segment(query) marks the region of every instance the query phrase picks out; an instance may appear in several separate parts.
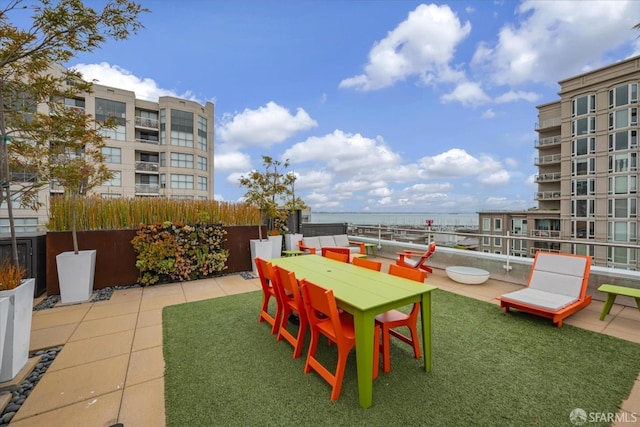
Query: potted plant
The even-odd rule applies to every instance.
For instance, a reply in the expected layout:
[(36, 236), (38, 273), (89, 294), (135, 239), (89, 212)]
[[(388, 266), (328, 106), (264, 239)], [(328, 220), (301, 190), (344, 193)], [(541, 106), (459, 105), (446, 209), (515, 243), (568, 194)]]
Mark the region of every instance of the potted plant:
[(246, 202), (257, 207), (260, 211), (261, 223), (259, 227), (259, 240), (250, 239), (251, 259), (253, 271), (257, 275), (257, 269), (254, 261), (256, 257), (267, 259), (281, 256), (282, 236), (277, 232), (279, 238), (275, 237), (270, 241), (268, 237), (263, 240), (262, 227), (265, 223), (269, 232), (274, 229), (275, 220), (278, 216), (278, 206), (288, 190), (281, 169), (289, 167), (289, 161), (281, 162), (263, 154), (263, 161), (264, 171), (253, 170), (246, 176), (242, 175), (239, 181), (240, 185), (247, 188), (244, 198)]
[[(102, 151), (104, 140), (102, 129), (116, 127), (115, 118), (111, 117), (107, 122), (98, 123), (81, 112), (71, 109), (59, 109), (54, 106), (50, 119), (55, 120), (56, 116), (63, 116), (65, 120), (60, 120), (58, 126), (51, 124), (53, 132), (49, 135), (51, 155), (49, 176), (64, 189), (64, 195), (71, 205), (71, 226), (73, 250), (61, 253), (56, 256), (56, 261), (60, 290), (61, 302), (65, 304), (88, 301), (92, 295), (95, 270), (96, 250), (79, 250), (77, 232), (78, 203), (77, 198), (86, 195), (87, 191), (101, 184), (111, 178), (113, 174), (105, 167)], [(94, 122), (94, 126), (87, 126), (87, 122)]]
[(0, 326), (4, 325), (4, 330), (0, 330), (0, 383), (12, 380), (21, 370), (28, 361), (35, 280), (35, 278), (23, 279), (26, 272), (25, 268), (14, 264), (9, 258), (5, 258), (0, 266)]

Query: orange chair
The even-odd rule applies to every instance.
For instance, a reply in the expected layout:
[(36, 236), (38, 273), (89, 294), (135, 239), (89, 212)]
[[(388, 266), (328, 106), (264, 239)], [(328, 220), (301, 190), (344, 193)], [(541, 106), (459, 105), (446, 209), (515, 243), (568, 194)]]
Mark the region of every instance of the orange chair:
[(358, 266), (366, 268), (377, 271), (381, 271), (382, 263), (380, 262), (374, 261), (359, 257), (355, 257), (352, 261), (352, 264)]
[(348, 263), (349, 259), (349, 252), (347, 248), (345, 253), (341, 249), (343, 248), (322, 248), (322, 256), (335, 260), (343, 262)]
[[(321, 287), (303, 279), (301, 283), (302, 293), (311, 331), (311, 340), (307, 358), (303, 372), (308, 373), (313, 369), (332, 386), (331, 400), (337, 400), (340, 394), (348, 356), (351, 350), (355, 345), (355, 333), (352, 315), (345, 313), (339, 314), (333, 291)], [(320, 335), (324, 335), (332, 342), (336, 343), (338, 358), (335, 374), (326, 369), (315, 356)], [(380, 327), (376, 324), (374, 335), (374, 344), (373, 379), (377, 378), (379, 366), (379, 339)]]
[(426, 260), (432, 256), (436, 249), (436, 242), (431, 242), (426, 252), (418, 252), (407, 250), (397, 253), (398, 257), (395, 263), (399, 266), (410, 268), (423, 270), (426, 272), (431, 273), (433, 272), (431, 268), (425, 265)]
[[(413, 346), (414, 355), (417, 360), (421, 357), (421, 353), (417, 327), (417, 322), (420, 312), (420, 302), (414, 303), (411, 311), (408, 315), (398, 310), (391, 310), (376, 316), (375, 321), (382, 327), (383, 372), (390, 372), (390, 336), (392, 335), (404, 342)], [(426, 278), (426, 272), (416, 269), (412, 269), (392, 264), (389, 267), (389, 274), (405, 278), (419, 282), (423, 282)], [(408, 327), (411, 337), (407, 337), (394, 329), (403, 326)]]
[[(281, 309), (281, 305), (279, 298), (273, 285), (274, 272), (272, 264), (260, 258), (255, 258), (256, 266), (263, 292), (262, 305), (259, 318), (259, 322), (267, 321), (272, 327), (271, 333), (276, 334), (280, 323)], [(272, 296), (276, 301), (276, 311), (274, 316), (271, 316), (268, 312), (269, 301)]]
[[(294, 273), (275, 265), (274, 270), (274, 286), (282, 304), (282, 310), (277, 336), (278, 342), (284, 337), (294, 348), (293, 358), (298, 358), (301, 354), (308, 323), (306, 312), (302, 300), (297, 280)], [(286, 328), (289, 317), (292, 313), (296, 313), (299, 319), (298, 332), (297, 336), (293, 336)]]

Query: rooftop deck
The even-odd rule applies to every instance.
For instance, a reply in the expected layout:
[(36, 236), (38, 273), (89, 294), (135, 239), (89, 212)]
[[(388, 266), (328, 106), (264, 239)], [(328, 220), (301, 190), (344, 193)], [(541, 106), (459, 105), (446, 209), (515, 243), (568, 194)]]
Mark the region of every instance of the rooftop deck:
[[(245, 279), (239, 274), (219, 278), (115, 291), (109, 301), (73, 305), (34, 312), (32, 325), (31, 350), (50, 348), (60, 345), (64, 347), (11, 422), (11, 427), (59, 425), (77, 426), (81, 425), (106, 426), (121, 423), (125, 426), (165, 426), (164, 403), (164, 364), (162, 348), (162, 308), (171, 305), (259, 290), (259, 279)], [(640, 343), (640, 312), (634, 307), (615, 305), (604, 321), (598, 320), (603, 302), (594, 300), (591, 305), (565, 320), (566, 324)], [(437, 269), (428, 277), (427, 282), (443, 290), (494, 303), (496, 296), (521, 288), (522, 286), (492, 279), (481, 285), (464, 285), (451, 281), (442, 270)], [(630, 395), (622, 406), (622, 411), (640, 414), (640, 378), (638, 378)], [(384, 264), (383, 272), (392, 260), (385, 258), (376, 258)], [(549, 320), (549, 328), (554, 328), (553, 324)]]

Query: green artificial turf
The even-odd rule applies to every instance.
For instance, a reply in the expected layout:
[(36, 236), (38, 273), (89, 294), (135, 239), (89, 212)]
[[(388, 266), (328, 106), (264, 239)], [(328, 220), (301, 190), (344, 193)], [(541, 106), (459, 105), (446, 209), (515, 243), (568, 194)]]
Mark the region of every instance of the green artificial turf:
[[(578, 407), (597, 418), (598, 414), (616, 413), (622, 401), (627, 398), (640, 370), (640, 345), (567, 325), (558, 330), (549, 320), (514, 312), (507, 315), (495, 305), (439, 290), (433, 293), (433, 371), (425, 374), (422, 361), (413, 358), (411, 347), (394, 339), (391, 351), (391, 372), (380, 376), (374, 383), (372, 406), (366, 410), (359, 407), (354, 350), (350, 356), (340, 399), (330, 402), (330, 387), (318, 374), (303, 374), (307, 346), (299, 359), (292, 359), (292, 348), (285, 340), (277, 342), (266, 322), (257, 323), (261, 291), (166, 307), (163, 312), (166, 426), (398, 426), (413, 425), (438, 426), (572, 426), (568, 415)], [(320, 344), (318, 354), (328, 363), (335, 363), (335, 348)], [(587, 422), (590, 427), (609, 423)]]

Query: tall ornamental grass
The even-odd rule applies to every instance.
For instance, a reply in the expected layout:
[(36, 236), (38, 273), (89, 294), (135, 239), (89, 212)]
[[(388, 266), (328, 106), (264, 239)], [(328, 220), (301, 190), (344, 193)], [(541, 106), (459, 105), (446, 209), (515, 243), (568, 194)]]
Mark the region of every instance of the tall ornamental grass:
[[(176, 223), (190, 224), (201, 223), (220, 223), (225, 226), (250, 225), (256, 225), (261, 223), (259, 210), (252, 206), (242, 203), (221, 202), (208, 200), (185, 200), (162, 198), (117, 198), (105, 199), (95, 195), (77, 198), (77, 230), (133, 229), (138, 228), (142, 224), (151, 224), (168, 221)], [(64, 231), (71, 230), (72, 206), (71, 199), (67, 197), (51, 197), (48, 227), (49, 231)]]

